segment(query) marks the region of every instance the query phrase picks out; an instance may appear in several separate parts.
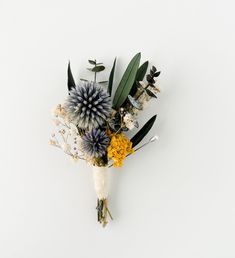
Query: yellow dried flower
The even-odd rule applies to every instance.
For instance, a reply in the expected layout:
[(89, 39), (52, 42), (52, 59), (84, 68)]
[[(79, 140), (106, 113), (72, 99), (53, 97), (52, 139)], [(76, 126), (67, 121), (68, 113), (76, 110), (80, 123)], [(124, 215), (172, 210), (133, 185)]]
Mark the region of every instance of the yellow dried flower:
[(118, 133), (120, 134), (114, 134), (110, 135), (111, 138), (109, 147), (108, 148), (108, 158), (112, 159), (114, 162), (114, 167), (121, 167), (123, 163), (123, 161), (129, 153), (130, 154), (134, 152), (134, 150), (132, 147), (132, 142), (122, 133)]

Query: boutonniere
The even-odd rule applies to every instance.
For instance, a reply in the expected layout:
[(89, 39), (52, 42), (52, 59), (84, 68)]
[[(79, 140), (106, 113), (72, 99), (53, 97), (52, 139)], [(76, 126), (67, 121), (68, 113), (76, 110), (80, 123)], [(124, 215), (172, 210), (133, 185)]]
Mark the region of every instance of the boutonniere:
[[(53, 112), (53, 121), (56, 127), (55, 132), (51, 134), (50, 144), (61, 149), (75, 161), (83, 160), (90, 164), (93, 172), (94, 186), (97, 197), (97, 214), (98, 222), (104, 226), (107, 224), (108, 218), (113, 219), (108, 206), (108, 180), (109, 174), (113, 173), (111, 167), (118, 168), (122, 167), (126, 158), (132, 156), (137, 151), (149, 144), (157, 140), (157, 136), (153, 136), (143, 143), (142, 141), (151, 129), (156, 119), (156, 114), (152, 117), (141, 127), (138, 122), (138, 118), (141, 112), (152, 99), (156, 99), (160, 91), (156, 84), (156, 80), (160, 73), (153, 65), (148, 71), (149, 62), (147, 61), (140, 65), (141, 54), (139, 53), (132, 58), (118, 84), (114, 93), (113, 88), (116, 65), (116, 59), (115, 58), (107, 81), (98, 81), (99, 73), (106, 69), (103, 64), (94, 60), (88, 60), (91, 67), (87, 68), (94, 75), (90, 78), (81, 78), (76, 84), (71, 71), (70, 64), (68, 66), (68, 82), (67, 80), (68, 92), (65, 102), (57, 105)], [(129, 138), (125, 132), (134, 131), (133, 135)]]

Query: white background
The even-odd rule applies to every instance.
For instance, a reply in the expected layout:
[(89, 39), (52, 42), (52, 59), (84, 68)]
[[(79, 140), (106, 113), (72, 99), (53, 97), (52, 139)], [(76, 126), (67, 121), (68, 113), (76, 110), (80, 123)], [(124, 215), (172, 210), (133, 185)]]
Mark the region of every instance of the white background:
[[(112, 1), (108, 0), (90, 1), (8, 1), (0, 0), (0, 88), (1, 135), (0, 150), (0, 258), (88, 258), (126, 257), (196, 258), (235, 257), (235, 210), (234, 201), (235, 193), (234, 138), (235, 126), (235, 84), (234, 65), (235, 61), (234, 10), (234, 1), (198, 0), (161, 1), (147, 0), (142, 1), (126, 0)], [(142, 61), (148, 60), (162, 71), (158, 84), (162, 90), (158, 100), (152, 103), (142, 116), (140, 121), (141, 125), (154, 114), (158, 114), (157, 121), (149, 136), (156, 134), (160, 135), (160, 140), (127, 160), (123, 169), (110, 171), (112, 184), (109, 201), (114, 220), (104, 230), (96, 221), (96, 198), (94, 193), (91, 170), (85, 163), (75, 165), (59, 150), (47, 145), (52, 130), (50, 109), (64, 100), (67, 93), (66, 82), (66, 70), (69, 59), (76, 79), (89, 76), (85, 69), (88, 58), (96, 58), (106, 64), (107, 70), (99, 79), (107, 79), (114, 57), (118, 57), (117, 83), (130, 58), (138, 51), (142, 51)]]

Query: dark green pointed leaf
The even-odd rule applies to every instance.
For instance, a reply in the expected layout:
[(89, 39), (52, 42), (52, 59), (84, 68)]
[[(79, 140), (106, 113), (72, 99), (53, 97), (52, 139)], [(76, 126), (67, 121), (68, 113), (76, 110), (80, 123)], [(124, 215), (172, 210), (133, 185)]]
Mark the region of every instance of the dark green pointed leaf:
[(122, 104), (123, 104), (127, 97), (130, 92), (134, 82), (135, 82), (136, 74), (139, 66), (141, 55), (141, 53), (137, 53), (132, 59), (127, 67), (126, 71), (125, 71), (117, 89), (114, 98), (113, 103), (113, 107), (116, 109), (120, 108)]
[(101, 81), (97, 83), (104, 84), (105, 84), (109, 81)]
[(132, 146), (133, 147), (134, 147), (141, 142), (144, 137), (145, 137), (152, 127), (156, 119), (156, 115), (153, 116), (153, 117), (149, 119), (141, 129), (131, 138)]
[(111, 71), (109, 76), (108, 87), (107, 91), (108, 91), (109, 96), (111, 96), (112, 92), (112, 88), (113, 84), (114, 75), (116, 63), (116, 58), (115, 58)]
[(72, 74), (70, 66), (70, 62), (68, 63), (67, 76), (68, 77), (67, 82), (68, 90), (70, 91), (71, 89), (76, 87), (76, 85)]
[(136, 82), (143, 81), (145, 75), (147, 71), (149, 63), (148, 61), (147, 61), (143, 63), (138, 69), (136, 76), (135, 81), (130, 92), (130, 95), (133, 96), (134, 96), (137, 90), (137, 87)]
[(88, 60), (89, 63), (93, 65), (96, 65), (96, 61), (92, 60)]
[(88, 80), (82, 78), (79, 80), (87, 82)]

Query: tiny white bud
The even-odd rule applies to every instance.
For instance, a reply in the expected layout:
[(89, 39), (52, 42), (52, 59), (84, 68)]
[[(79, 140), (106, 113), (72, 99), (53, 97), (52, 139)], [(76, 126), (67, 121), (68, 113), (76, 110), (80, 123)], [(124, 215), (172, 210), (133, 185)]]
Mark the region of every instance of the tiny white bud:
[(155, 142), (153, 141), (159, 140), (159, 136), (156, 135), (154, 136), (148, 141), (153, 142)]

